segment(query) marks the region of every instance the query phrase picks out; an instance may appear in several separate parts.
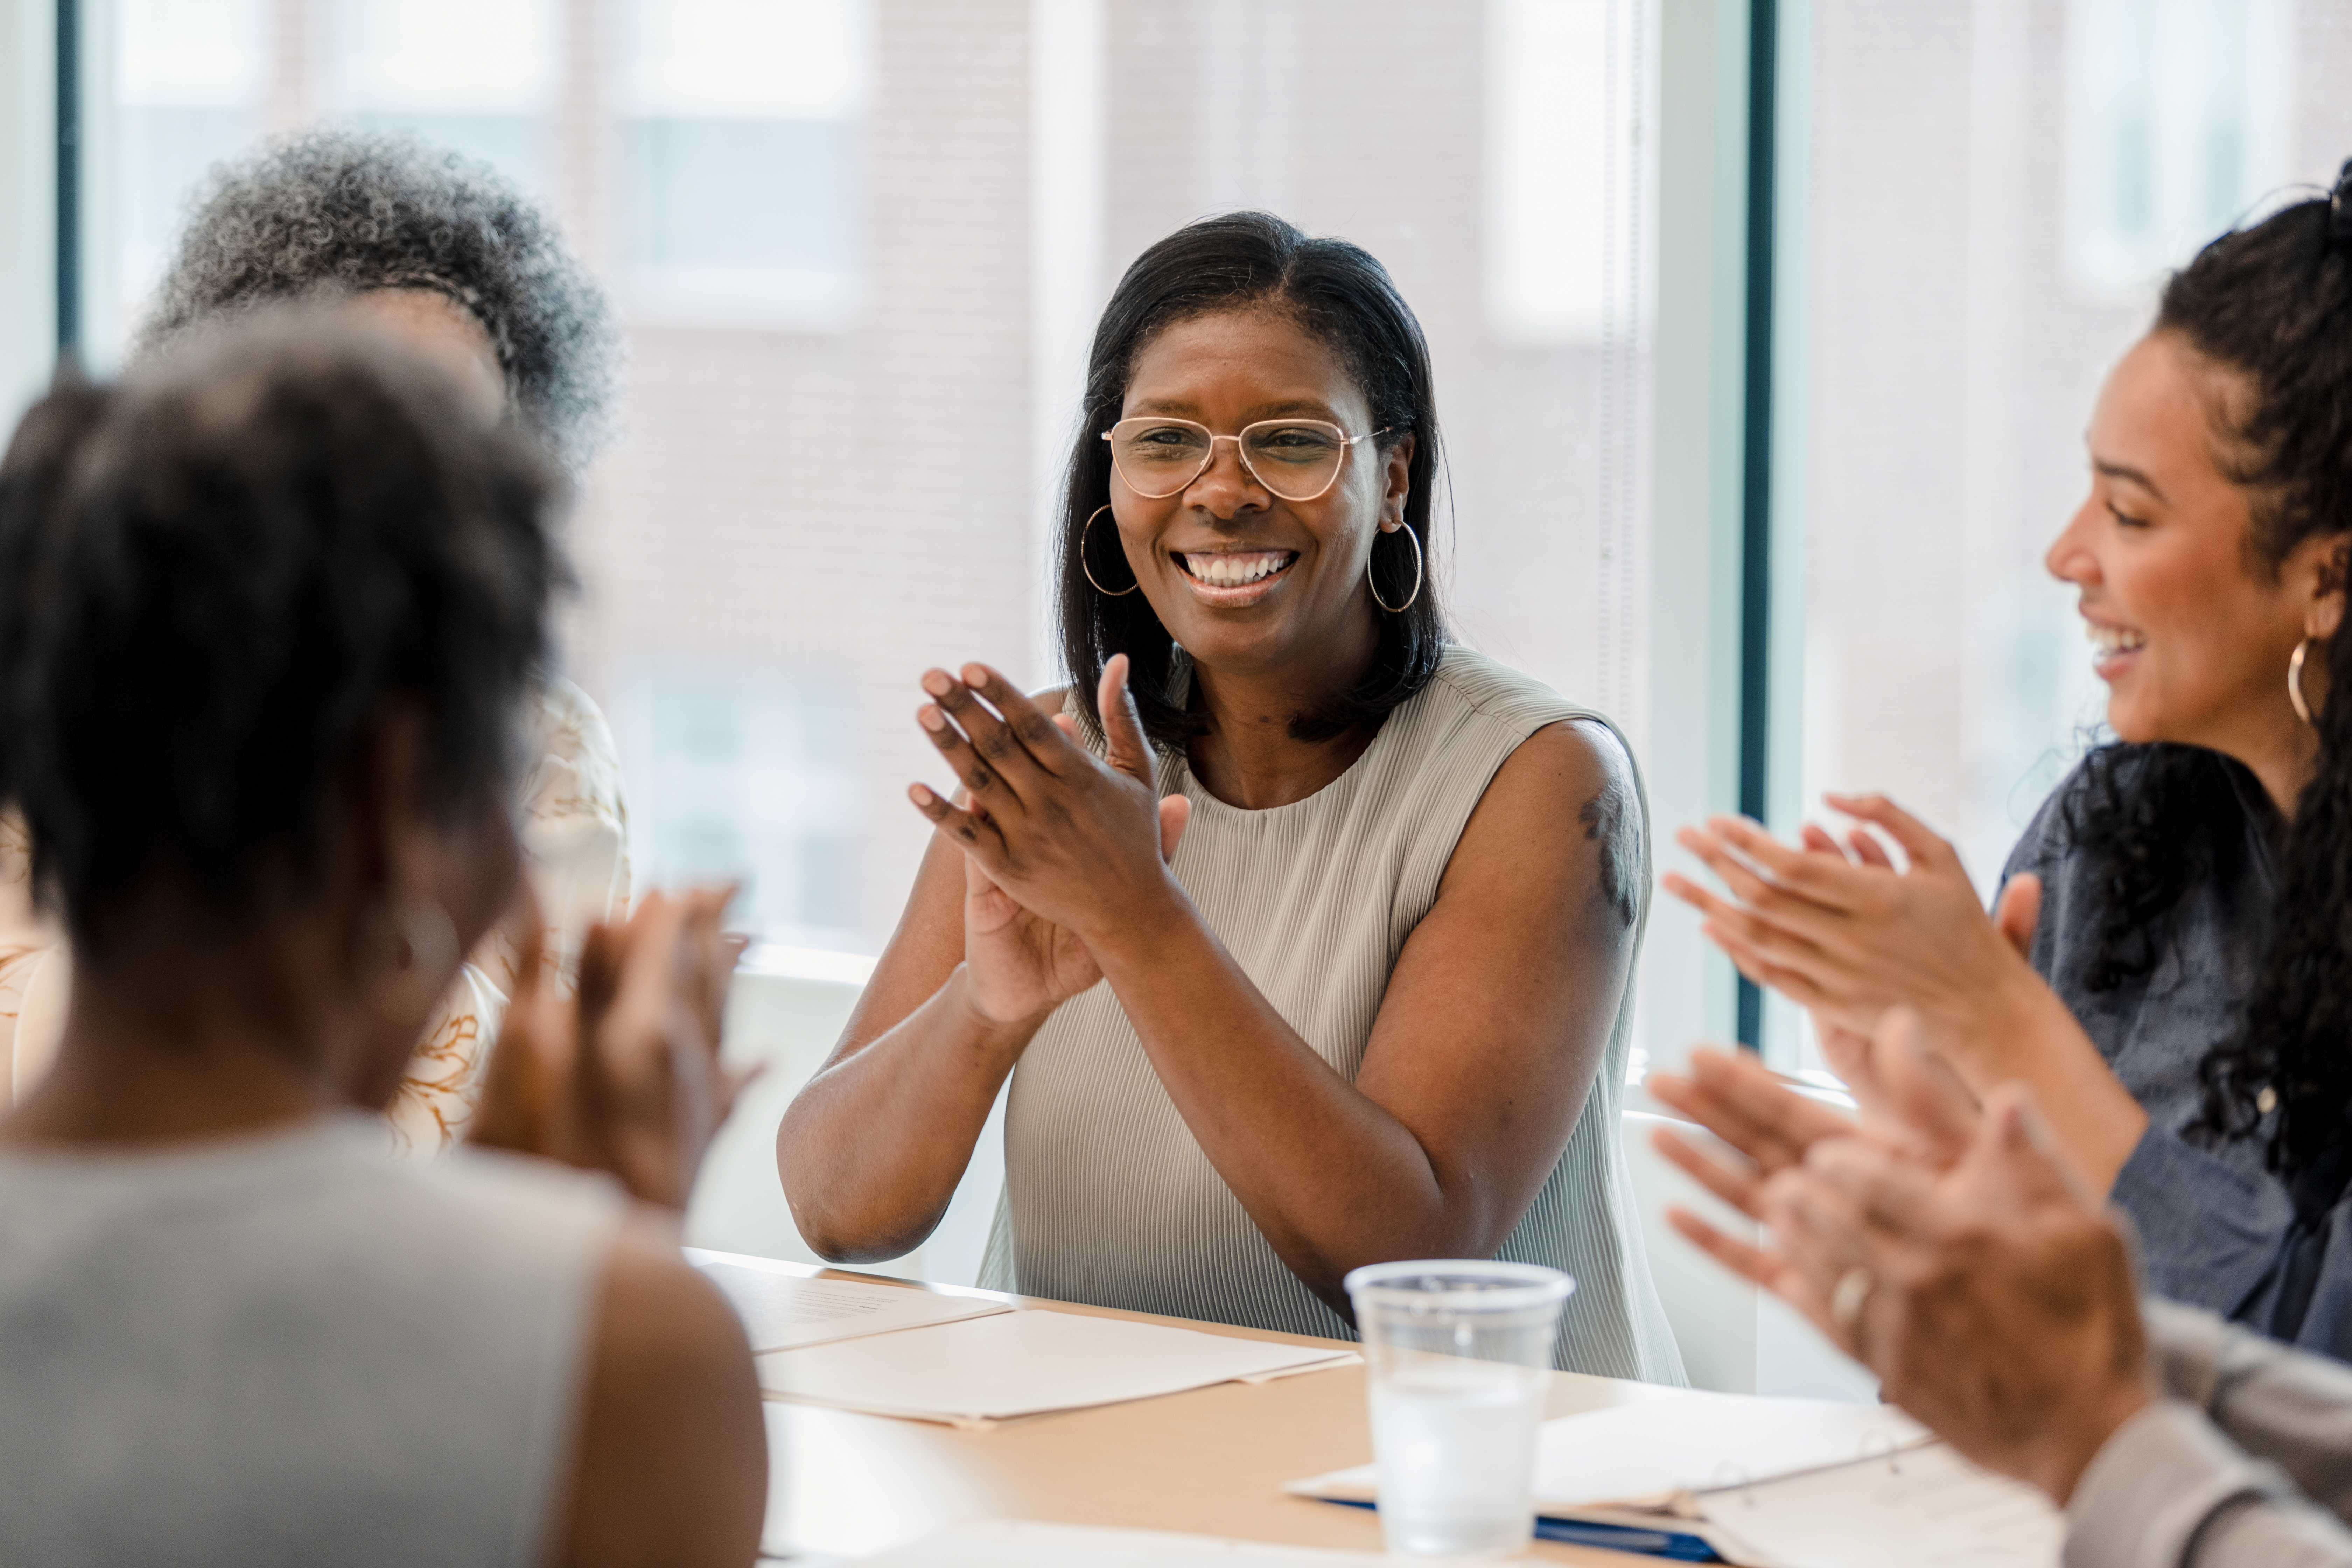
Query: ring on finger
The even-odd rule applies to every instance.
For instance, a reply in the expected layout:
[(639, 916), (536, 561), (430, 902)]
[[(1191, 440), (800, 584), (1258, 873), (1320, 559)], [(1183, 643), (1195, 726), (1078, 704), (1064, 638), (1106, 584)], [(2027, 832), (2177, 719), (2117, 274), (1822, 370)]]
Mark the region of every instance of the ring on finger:
[(1874, 1278), (1867, 1268), (1857, 1265), (1846, 1269), (1836, 1281), (1828, 1302), (1831, 1320), (1842, 1335), (1851, 1341), (1874, 1284)]

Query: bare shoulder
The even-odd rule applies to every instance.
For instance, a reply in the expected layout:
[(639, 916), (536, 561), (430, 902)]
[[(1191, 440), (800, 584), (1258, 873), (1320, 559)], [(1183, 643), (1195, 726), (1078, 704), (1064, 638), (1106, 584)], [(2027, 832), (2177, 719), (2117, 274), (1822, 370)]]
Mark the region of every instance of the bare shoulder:
[(643, 1212), (626, 1221), (607, 1260), (563, 1513), (553, 1534), (560, 1544), (549, 1561), (572, 1568), (629, 1568), (663, 1563), (740, 1568), (756, 1556), (767, 1489), (765, 1433), (750, 1349), (740, 1322), (720, 1292), (682, 1258), (668, 1220)]
[(1446, 881), (1499, 876), (1525, 879), (1535, 867), (1554, 866), (1564, 879), (1596, 889), (1626, 927), (1636, 919), (1644, 873), (1644, 830), (1633, 762), (1618, 737), (1602, 722), (1580, 719), (1554, 721), (1536, 731), (1512, 752), (1491, 780), (1456, 847)]

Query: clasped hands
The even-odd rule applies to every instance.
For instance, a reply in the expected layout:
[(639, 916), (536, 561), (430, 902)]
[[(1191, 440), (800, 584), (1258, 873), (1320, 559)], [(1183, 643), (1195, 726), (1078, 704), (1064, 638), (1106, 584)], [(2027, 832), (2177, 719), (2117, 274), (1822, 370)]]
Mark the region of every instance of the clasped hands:
[(934, 668), (921, 681), (929, 698), (917, 720), (961, 783), (953, 802), (919, 783), (908, 792), (915, 805), (964, 855), (966, 963), (975, 1005), (989, 1021), (1007, 1026), (1034, 1021), (1100, 979), (1103, 945), (1145, 924), (1154, 910), (1177, 907), (1182, 899), (1166, 868), (1189, 818), (1190, 803), (1182, 795), (1157, 796), (1151, 752), (1129, 687), (1129, 659), (1118, 654), (1107, 662), (1097, 690), (1107, 755), (1099, 760), (1078, 741), (1075, 721), (1066, 714), (1048, 715), (1016, 687), (985, 665), (966, 665), (958, 676)]

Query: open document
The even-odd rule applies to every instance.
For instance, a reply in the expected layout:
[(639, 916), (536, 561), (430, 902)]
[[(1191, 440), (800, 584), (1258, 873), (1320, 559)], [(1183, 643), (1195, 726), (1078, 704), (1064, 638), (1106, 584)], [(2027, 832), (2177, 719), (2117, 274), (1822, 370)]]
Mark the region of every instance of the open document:
[[(1886, 1406), (1689, 1393), (1548, 1421), (1541, 1429), (1535, 1482), (1537, 1511), (1544, 1519), (1651, 1529), (1699, 1537), (1727, 1561), (1749, 1568), (2057, 1568), (2063, 1521), (2040, 1493), (1971, 1466), (1902, 1414)], [(1330, 1500), (1362, 1503), (1377, 1498), (1377, 1470), (1367, 1466), (1290, 1483), (1285, 1490)]]
[(841, 1279), (817, 1279), (756, 1259), (686, 1248), (685, 1256), (728, 1297), (744, 1325), (754, 1352), (796, 1349), (1012, 1311), (1009, 1303), (986, 1298), (947, 1295), (903, 1286)]
[(961, 1426), (982, 1426), (1011, 1417), (1148, 1398), (1231, 1381), (1252, 1382), (1352, 1363), (1360, 1359), (1353, 1352), (1213, 1334), (1157, 1324), (1048, 1310), (1023, 1310), (758, 1357), (761, 1392), (771, 1397)]

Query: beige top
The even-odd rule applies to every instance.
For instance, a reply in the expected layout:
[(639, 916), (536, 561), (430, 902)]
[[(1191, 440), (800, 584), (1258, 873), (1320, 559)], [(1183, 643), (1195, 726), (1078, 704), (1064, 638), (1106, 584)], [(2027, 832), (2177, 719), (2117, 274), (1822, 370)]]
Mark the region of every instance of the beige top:
[[(549, 929), (548, 961), (561, 987), (572, 984), (580, 942), (589, 923), (625, 913), (631, 893), (625, 803), (614, 742), (604, 717), (589, 697), (566, 679), (550, 676), (535, 713), (534, 763), (521, 791), (523, 846)], [(514, 982), (515, 951), (505, 934), (493, 931), (470, 956), (425, 1032), (388, 1113), (397, 1147), (421, 1152), (446, 1148), (461, 1135), (478, 1095), (488, 1042), (495, 1040)], [(30, 900), (23, 819), (0, 812), (0, 1109), (25, 1096), (47, 1068), (61, 1035), (71, 976), (70, 952), (56, 925), (37, 916)]]
[[(1430, 686), (1391, 713), (1369, 748), (1339, 779), (1304, 801), (1257, 812), (1225, 805), (1200, 784), (1181, 751), (1161, 754), (1159, 788), (1189, 797), (1193, 815), (1171, 865), (1176, 879), (1244, 973), (1314, 1050), (1350, 1081), (1360, 1070), (1391, 971), (1412, 931), (1430, 910), (1464, 826), (1503, 762), (1537, 730), (1567, 720), (1607, 721), (1466, 648), (1449, 647)], [(1005, 1123), (1006, 1182), (980, 1281), (986, 1287), (1093, 1304), (1330, 1337), (1353, 1337), (1349, 1326), (1290, 1273), (1209, 1161), (1152, 1069), (1133, 1027), (1107, 984), (1063, 1004), (1030, 1044), (1013, 1074)], [(1560, 1161), (1497, 1257), (1559, 1267), (1576, 1278), (1554, 1356), (1561, 1369), (1681, 1384), (1681, 1361), (1649, 1273), (1618, 1135), (1632, 1013), (1630, 980), (1591, 1089)], [(1640, 915), (1648, 912), (1647, 805), (1641, 799)]]

